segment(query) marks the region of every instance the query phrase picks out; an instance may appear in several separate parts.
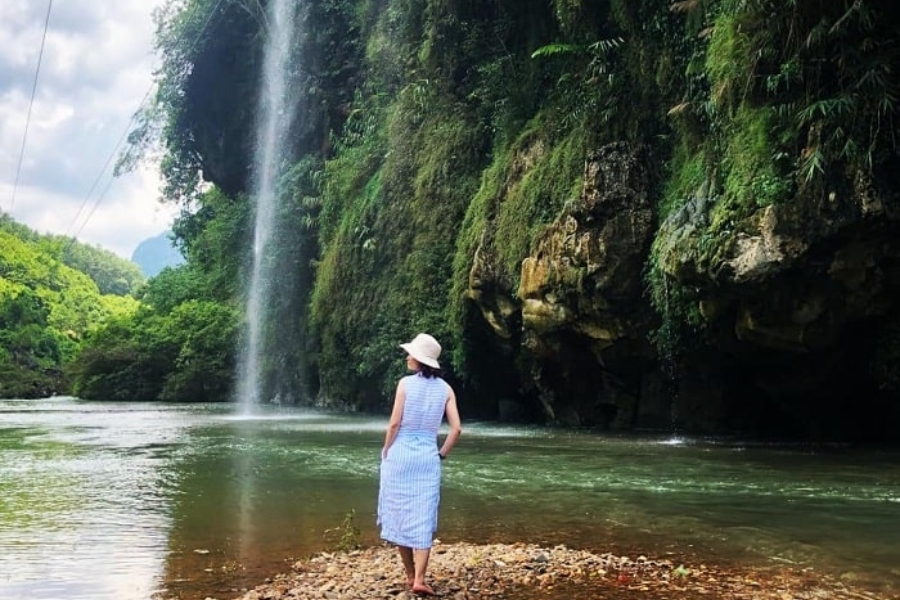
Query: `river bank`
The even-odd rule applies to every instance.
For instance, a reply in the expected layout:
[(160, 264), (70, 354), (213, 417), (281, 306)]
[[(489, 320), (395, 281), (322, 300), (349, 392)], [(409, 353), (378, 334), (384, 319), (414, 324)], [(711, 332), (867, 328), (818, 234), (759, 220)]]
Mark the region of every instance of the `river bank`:
[[(723, 600), (886, 600), (897, 597), (896, 590), (874, 592), (855, 588), (852, 584), (813, 572), (779, 567), (753, 568), (703, 564), (685, 564), (676, 557), (661, 558), (600, 554), (560, 546), (544, 547), (532, 544), (438, 544), (433, 549), (428, 578), (438, 597), (456, 600), (507, 598), (518, 600), (696, 600), (700, 598)], [(241, 600), (348, 600), (382, 598), (412, 599), (414, 595), (406, 588), (404, 576), (395, 550), (384, 545), (345, 553), (323, 553), (295, 563), (290, 573), (277, 575), (237, 598)]]

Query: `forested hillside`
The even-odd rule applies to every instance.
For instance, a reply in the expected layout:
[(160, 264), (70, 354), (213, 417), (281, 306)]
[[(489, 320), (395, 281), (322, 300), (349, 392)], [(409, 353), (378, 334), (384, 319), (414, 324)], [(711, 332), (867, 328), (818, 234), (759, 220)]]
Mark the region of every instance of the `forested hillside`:
[(65, 369), (77, 352), (81, 342), (94, 328), (112, 316), (130, 314), (138, 305), (130, 294), (142, 281), (134, 266), (109, 252), (53, 236), (42, 236), (4, 215), (0, 219), (0, 348), (0, 397), (33, 398), (69, 392), (69, 383)]
[(190, 267), (166, 269), (146, 283), (135, 265), (107, 251), (58, 236), (41, 235), (5, 216), (0, 217), (0, 398), (34, 398), (73, 393), (84, 398), (107, 400), (172, 400), (219, 401), (229, 399), (236, 341), (236, 314), (227, 302), (215, 301), (207, 277)]
[[(300, 285), (279, 297), (283, 314), (296, 317), (268, 325), (295, 350), (266, 354), (266, 378), (273, 396), (283, 373), (301, 374), (309, 389), (307, 402), (383, 411), (403, 366), (396, 344), (423, 330), (440, 338), (465, 414), (624, 429), (655, 428), (829, 438), (896, 438), (900, 406), (898, 291), (898, 32), (887, 0), (840, 0), (828, 3), (793, 0), (489, 0), (308, 0), (295, 37), (299, 62), (291, 69), (299, 118), (290, 131), (293, 158), (282, 174), (279, 249)], [(125, 165), (161, 142), (167, 198), (185, 209), (174, 230), (208, 302), (240, 307), (253, 223), (253, 143), (267, 19), (263, 3), (173, 0), (159, 13), (159, 91), (133, 135)]]
[(65, 236), (49, 234), (40, 234), (26, 226), (16, 222), (6, 214), (0, 214), (0, 231), (4, 231), (31, 245), (40, 251), (52, 256), (63, 264), (88, 275), (97, 286), (101, 294), (122, 295), (133, 295), (144, 282), (145, 278), (136, 264), (120, 257), (114, 253), (99, 247), (81, 243)]

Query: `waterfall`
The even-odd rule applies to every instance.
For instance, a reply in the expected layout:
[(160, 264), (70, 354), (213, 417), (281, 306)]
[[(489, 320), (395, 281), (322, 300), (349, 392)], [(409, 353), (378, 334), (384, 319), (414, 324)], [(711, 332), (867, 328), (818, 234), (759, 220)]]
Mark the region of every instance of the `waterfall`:
[(277, 228), (279, 224), (279, 197), (278, 182), (290, 158), (290, 134), (294, 124), (298, 99), (295, 81), (293, 52), (299, 20), (299, 5), (303, 0), (270, 0), (267, 7), (264, 61), (259, 99), (253, 176), (254, 180), (253, 194), (255, 202), (254, 229), (251, 270), (247, 279), (245, 340), (239, 356), (237, 391), (237, 399), (241, 412), (250, 414), (259, 403), (279, 400), (267, 396), (272, 387), (265, 377), (266, 367), (263, 360), (279, 362), (270, 350), (278, 346), (275, 336), (285, 333), (277, 323), (273, 323), (277, 300), (272, 293), (284, 287), (281, 281), (275, 286), (276, 280), (291, 276), (290, 270), (278, 267)]

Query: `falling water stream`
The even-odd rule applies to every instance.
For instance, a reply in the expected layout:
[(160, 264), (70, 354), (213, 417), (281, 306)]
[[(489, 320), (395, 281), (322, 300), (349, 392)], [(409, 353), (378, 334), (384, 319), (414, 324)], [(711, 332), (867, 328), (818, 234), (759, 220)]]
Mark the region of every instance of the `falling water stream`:
[(237, 399), (242, 413), (249, 414), (262, 402), (271, 400), (263, 397), (263, 360), (267, 348), (273, 345), (272, 337), (277, 334), (277, 328), (272, 323), (271, 300), (274, 278), (291, 275), (277, 272), (274, 247), (278, 210), (278, 182), (288, 158), (289, 137), (296, 114), (297, 94), (292, 88), (292, 58), (300, 4), (297, 0), (273, 0), (269, 3), (263, 72), (258, 111), (258, 126), (255, 152), (254, 173), (255, 223), (252, 253), (252, 264), (247, 291), (246, 312), (247, 320), (246, 343), (241, 352), (238, 376)]

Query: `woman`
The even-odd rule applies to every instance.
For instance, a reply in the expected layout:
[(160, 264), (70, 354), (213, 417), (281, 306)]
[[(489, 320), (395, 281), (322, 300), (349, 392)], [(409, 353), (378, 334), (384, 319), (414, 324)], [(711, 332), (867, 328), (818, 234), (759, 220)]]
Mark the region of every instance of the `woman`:
[[(406, 574), (408, 586), (417, 594), (433, 595), (434, 591), (424, 580), (437, 523), (440, 494), (441, 461), (447, 457), (462, 432), (454, 391), (440, 376), (438, 357), (442, 348), (432, 336), (422, 333), (401, 347), (407, 352), (406, 365), (414, 374), (403, 377), (397, 385), (392, 413), (387, 429), (382, 454), (378, 508), (378, 523), (381, 527), (381, 538), (397, 546)], [(451, 430), (438, 449), (437, 434), (445, 415)]]

